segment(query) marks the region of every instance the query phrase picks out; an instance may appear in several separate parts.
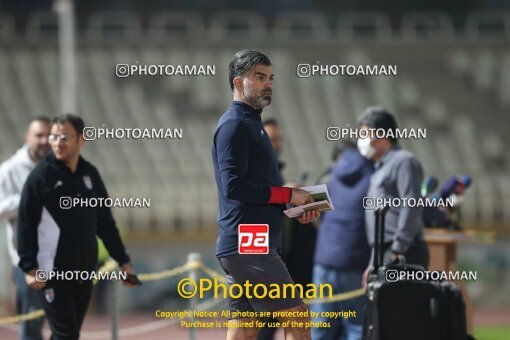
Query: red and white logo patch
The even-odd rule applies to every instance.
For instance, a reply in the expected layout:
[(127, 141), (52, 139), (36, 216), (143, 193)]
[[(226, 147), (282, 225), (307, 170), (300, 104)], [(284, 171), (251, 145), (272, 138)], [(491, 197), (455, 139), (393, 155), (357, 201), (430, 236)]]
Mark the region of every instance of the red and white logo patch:
[(238, 231), (238, 248), (239, 254), (268, 254), (269, 250), (269, 224), (240, 224)]

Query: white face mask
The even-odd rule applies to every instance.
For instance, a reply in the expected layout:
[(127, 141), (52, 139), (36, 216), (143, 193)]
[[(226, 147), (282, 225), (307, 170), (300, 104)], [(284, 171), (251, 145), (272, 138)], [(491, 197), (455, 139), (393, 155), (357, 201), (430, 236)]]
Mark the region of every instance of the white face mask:
[(368, 138), (359, 138), (357, 141), (357, 147), (359, 151), (362, 156), (368, 159), (373, 159), (371, 158), (375, 155), (376, 149), (370, 144), (372, 139)]

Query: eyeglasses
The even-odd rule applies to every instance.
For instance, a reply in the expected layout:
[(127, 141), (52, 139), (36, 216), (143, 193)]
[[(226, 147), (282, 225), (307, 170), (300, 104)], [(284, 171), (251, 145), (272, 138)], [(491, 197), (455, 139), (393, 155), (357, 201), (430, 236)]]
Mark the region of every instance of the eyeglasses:
[(68, 142), (70, 138), (76, 136), (76, 134), (72, 135), (63, 134), (59, 135), (50, 134), (48, 138), (49, 143), (53, 143), (61, 141), (64, 143)]

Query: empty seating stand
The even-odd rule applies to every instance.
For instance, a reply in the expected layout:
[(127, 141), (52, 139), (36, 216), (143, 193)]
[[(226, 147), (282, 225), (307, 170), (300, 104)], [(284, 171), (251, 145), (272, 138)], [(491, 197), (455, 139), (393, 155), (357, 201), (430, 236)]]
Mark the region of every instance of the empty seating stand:
[[(311, 12), (283, 12), (268, 18), (260, 13), (214, 12), (207, 19), (194, 12), (159, 12), (144, 20), (131, 12), (97, 13), (91, 17), (84, 31), (78, 34), (77, 72), (78, 112), (90, 126), (115, 128), (181, 128), (184, 138), (169, 140), (100, 140), (88, 142), (84, 155), (99, 167), (112, 197), (151, 197), (151, 209), (115, 209), (120, 224), (137, 233), (169, 232), (196, 233), (216, 228), (217, 198), (210, 152), (216, 122), (232, 99), (228, 78), (227, 66), (234, 52), (250, 44), (242, 44), (245, 37), (272, 58), (275, 76), (273, 104), (264, 111), (263, 118), (273, 117), (279, 119), (284, 135), (283, 159), (287, 164), (284, 175), (289, 182), (308, 171), (310, 185), (331, 162), (331, 152), (336, 142), (325, 140), (326, 130), (329, 126), (356, 127), (356, 117), (369, 105), (383, 105), (396, 114), (401, 127), (427, 128), (427, 139), (408, 140), (402, 142), (422, 160), (426, 173), (444, 179), (452, 175), (468, 173), (474, 177), (473, 193), (467, 196), (465, 218), (488, 226), (509, 214), (498, 198), (510, 192), (510, 187), (502, 174), (508, 171), (510, 154), (502, 147), (510, 142), (504, 127), (509, 125), (505, 112), (510, 105), (510, 53), (506, 45), (494, 43), (494, 38), (508, 35), (508, 16), (504, 13), (472, 13), (467, 19), (464, 34), (456, 33), (448, 15), (438, 12), (406, 13), (398, 30), (392, 28), (388, 17), (378, 12), (355, 12), (329, 16)], [(0, 146), (0, 158), (5, 159), (21, 145), (26, 122), (34, 114), (54, 115), (59, 112), (57, 22), (54, 12), (40, 12), (29, 18), (25, 33), (13, 40), (14, 24), (9, 14), (0, 17), (0, 38), (7, 46), (0, 50)], [(332, 64), (399, 64), (398, 77), (353, 77), (331, 76), (300, 78), (296, 75), (297, 64), (317, 62)], [(149, 76), (115, 77), (115, 64), (201, 64), (216, 65), (216, 75), (207, 77)], [(428, 45), (439, 37), (450, 42)], [(499, 28), (490, 34), (485, 29), (487, 25)], [(484, 36), (490, 36), (491, 44), (483, 43)], [(492, 135), (484, 140), (481, 132)], [(238, 20), (248, 14), (251, 20)], [(385, 40), (398, 43), (386, 46)], [(465, 39), (457, 44), (455, 39)]]

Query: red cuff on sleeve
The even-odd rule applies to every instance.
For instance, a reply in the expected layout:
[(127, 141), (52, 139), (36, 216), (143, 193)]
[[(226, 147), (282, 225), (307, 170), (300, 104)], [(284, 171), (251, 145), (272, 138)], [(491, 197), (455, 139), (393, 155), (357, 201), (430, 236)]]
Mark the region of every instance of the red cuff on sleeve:
[(291, 188), (285, 187), (271, 187), (271, 194), (269, 202), (269, 204), (282, 204), (287, 203), (290, 201), (291, 197)]

